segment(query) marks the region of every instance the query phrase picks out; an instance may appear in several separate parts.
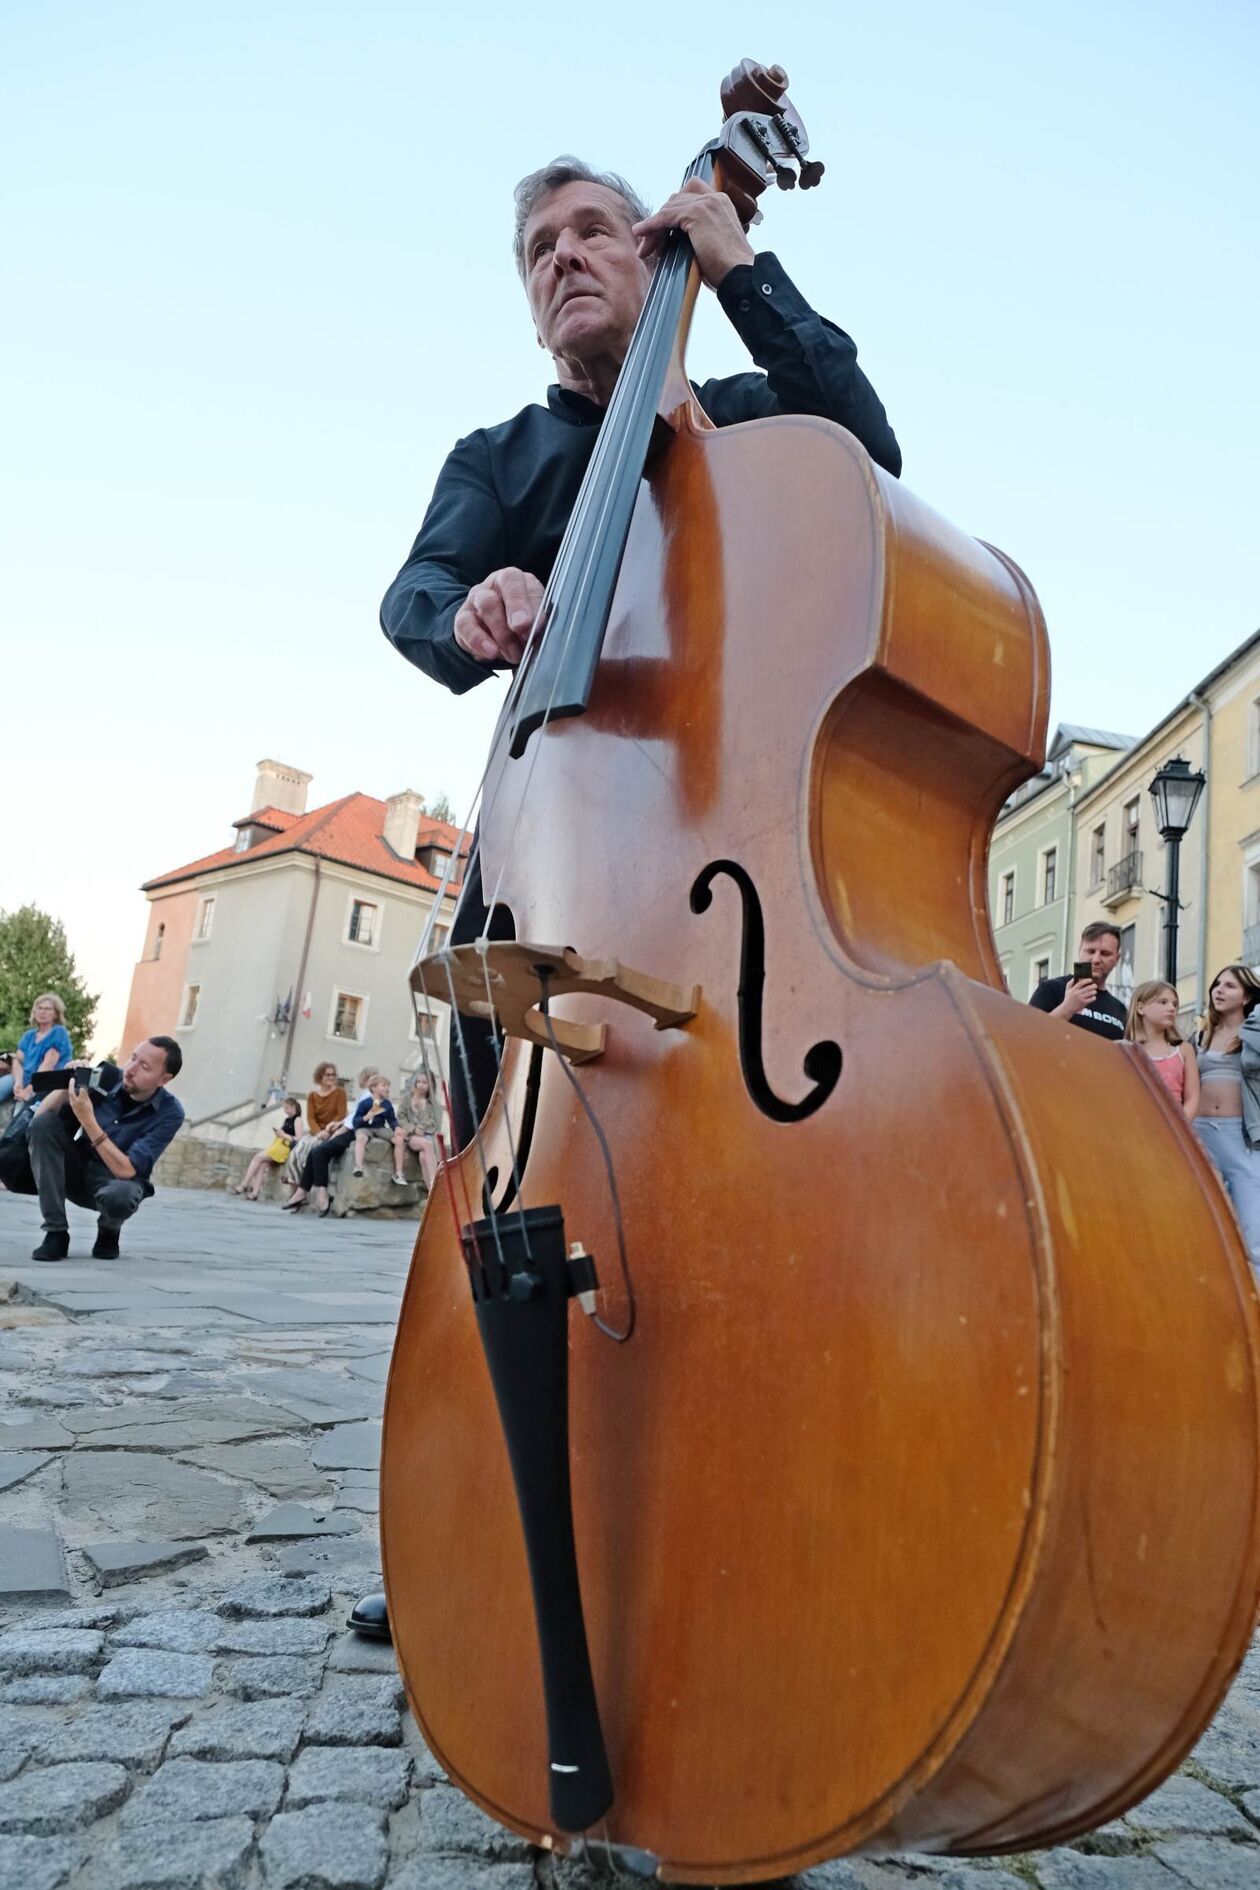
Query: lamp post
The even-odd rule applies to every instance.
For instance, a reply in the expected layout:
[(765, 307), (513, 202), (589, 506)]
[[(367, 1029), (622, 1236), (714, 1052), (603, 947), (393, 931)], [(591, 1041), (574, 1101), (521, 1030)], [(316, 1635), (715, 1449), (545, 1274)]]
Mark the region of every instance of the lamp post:
[(1157, 827), (1166, 844), (1166, 879), (1164, 892), (1159, 895), (1165, 902), (1165, 922), (1164, 978), (1175, 988), (1177, 984), (1177, 942), (1179, 902), (1179, 853), (1181, 841), (1191, 822), (1205, 784), (1205, 775), (1200, 771), (1192, 771), (1188, 762), (1179, 756), (1163, 764), (1150, 786), (1149, 791), (1155, 806)]

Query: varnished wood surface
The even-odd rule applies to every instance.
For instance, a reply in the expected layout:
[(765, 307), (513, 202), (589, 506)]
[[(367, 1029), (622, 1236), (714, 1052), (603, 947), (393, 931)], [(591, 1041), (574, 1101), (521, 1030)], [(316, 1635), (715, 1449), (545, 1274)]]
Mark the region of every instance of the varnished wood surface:
[[(984, 846), (996, 807), (1041, 751), (1048, 693), (1044, 632), (1029, 587), (1005, 561), (945, 526), (828, 424), (801, 418), (681, 437), (664, 453), (638, 511), (590, 713), (553, 729), (491, 779), (482, 834), (489, 885), (513, 834), (503, 887), (519, 932), (703, 988), (697, 1019), (670, 1033), (594, 997), (557, 1000), (560, 1014), (608, 1024), (606, 1052), (578, 1073), (613, 1147), (639, 1306), (635, 1338), (618, 1348), (571, 1314), (575, 1523), (594, 1669), (617, 1794), (607, 1835), (657, 1854), (666, 1877), (709, 1884), (775, 1877), (851, 1848), (1021, 1849), (1090, 1828), (1148, 1791), (1188, 1750), (1245, 1648), (1257, 1601), (1257, 1311), (1249, 1270), (1225, 1201), (1189, 1132), (1141, 1061), (1004, 996), (985, 915)], [(537, 1841), (549, 1841), (543, 1712), (529, 1586), (511, 1479), (447, 1199), (437, 1192), (419, 1232), (387, 1394), (381, 1532), (394, 1638), (417, 1718), (444, 1767), (490, 1813)], [(766, 1076), (782, 1096), (803, 1094), (802, 1054), (823, 1035), (842, 1044), (844, 1069), (832, 1097), (806, 1122), (775, 1124), (747, 1096), (737, 1056), (738, 895), (722, 878), (706, 915), (687, 906), (695, 875), (725, 857), (752, 875), (766, 910)], [(594, 1141), (561, 1071), (547, 1058), (524, 1201), (563, 1204), (568, 1231), (598, 1257), (611, 1321), (621, 1316), (611, 1209)], [(483, 1135), (487, 1163), (507, 1170), (504, 1107), (519, 1121), (526, 1058), (514, 1050)], [(459, 1158), (457, 1188), (479, 1201), (483, 1174), (472, 1151)]]

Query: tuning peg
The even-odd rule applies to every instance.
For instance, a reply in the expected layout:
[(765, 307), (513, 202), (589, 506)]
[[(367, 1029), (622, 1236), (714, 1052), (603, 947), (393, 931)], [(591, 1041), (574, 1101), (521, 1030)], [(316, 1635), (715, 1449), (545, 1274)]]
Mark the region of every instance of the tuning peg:
[(825, 170), (824, 164), (819, 161), (810, 160), (801, 162), (799, 182), (802, 189), (808, 189), (815, 186), (820, 182)]

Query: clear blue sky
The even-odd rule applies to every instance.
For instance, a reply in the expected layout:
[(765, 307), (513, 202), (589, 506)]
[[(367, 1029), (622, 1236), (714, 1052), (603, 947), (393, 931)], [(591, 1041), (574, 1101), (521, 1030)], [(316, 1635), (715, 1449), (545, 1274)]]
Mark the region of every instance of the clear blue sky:
[[(772, 197), (757, 243), (774, 248), (814, 303), (852, 333), (903, 444), (906, 482), (950, 518), (1009, 551), (1034, 579), (1052, 629), (1056, 717), (1141, 733), (1260, 622), (1255, 473), (1259, 425), (1256, 98), (1260, 12), (1253, 0), (1097, 0), (1048, 8), (988, 3), (727, 7), (708, 17), (671, 5), (441, 8), (224, 0), (214, 5), (9, 3), (0, 13), (0, 157), (8, 200), (0, 256), (0, 602), (7, 739), (0, 906), (32, 899), (63, 916), (87, 976), (104, 990), (101, 1048), (115, 1041), (145, 918), (138, 882), (222, 843), (249, 801), (256, 758), (271, 754), (313, 772), (312, 804), (350, 790), (472, 795), (498, 700), (495, 686), (455, 701), (403, 665), (377, 630), (378, 598), (407, 551), (439, 463), (455, 437), (538, 398), (548, 378), (510, 261), (510, 190), (518, 175), (566, 149), (625, 172), (658, 202), (717, 123), (717, 80), (742, 55), (783, 62), (828, 175), (819, 192)], [(699, 375), (738, 369), (742, 352), (711, 302), (698, 319), (689, 360)], [(41, 774), (61, 733), (67, 762)]]

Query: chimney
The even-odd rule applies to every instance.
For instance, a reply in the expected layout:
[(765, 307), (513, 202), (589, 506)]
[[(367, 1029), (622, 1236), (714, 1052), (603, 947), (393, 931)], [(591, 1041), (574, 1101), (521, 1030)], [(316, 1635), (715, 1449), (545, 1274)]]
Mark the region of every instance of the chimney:
[(259, 760), (251, 813), (268, 806), (295, 815), (303, 815), (306, 810), (307, 789), (311, 780), (311, 775), (271, 759)]
[(386, 810), (382, 836), (386, 843), (400, 859), (414, 860), (419, 819), (424, 809), (424, 798), (412, 790), (405, 790), (387, 799), (385, 806)]

